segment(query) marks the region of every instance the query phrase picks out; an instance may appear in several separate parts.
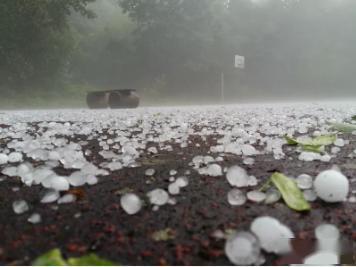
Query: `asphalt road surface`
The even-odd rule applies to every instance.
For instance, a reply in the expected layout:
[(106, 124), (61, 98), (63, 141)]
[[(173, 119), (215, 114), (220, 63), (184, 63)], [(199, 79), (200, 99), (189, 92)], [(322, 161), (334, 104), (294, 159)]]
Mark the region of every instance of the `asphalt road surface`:
[[(226, 239), (236, 232), (250, 231), (251, 222), (262, 216), (269, 216), (278, 220), (293, 233), (292, 252), (286, 255), (271, 254), (261, 247), (260, 263), (269, 265), (301, 263), (316, 250), (315, 228), (325, 223), (335, 225), (339, 231), (343, 253), (339, 261), (355, 265), (356, 214), (356, 135), (337, 131), (330, 127), (330, 122), (352, 122), (351, 117), (356, 114), (356, 103), (281, 104), (155, 108), (141, 108), (133, 110), (68, 110), (6, 111), (0, 112), (0, 265), (25, 265), (52, 248), (60, 248), (65, 257), (82, 255), (92, 252), (104, 258), (123, 265), (232, 265), (225, 250)], [(247, 193), (259, 189), (275, 171), (294, 178), (306, 173), (314, 179), (321, 172), (332, 168), (342, 172), (349, 182), (349, 192), (342, 202), (330, 203), (319, 198), (311, 184), (300, 188), (312, 207), (309, 211), (298, 212), (289, 208), (282, 198), (270, 204), (253, 196), (246, 198)], [(289, 146), (284, 138), (286, 134), (296, 137), (337, 134), (336, 140), (319, 153), (307, 152), (296, 146)], [(225, 173), (233, 166), (240, 166), (249, 183), (239, 188), (242, 193), (241, 205), (232, 205), (227, 196), (233, 188)], [(136, 197), (123, 204), (122, 197), (128, 195)]]

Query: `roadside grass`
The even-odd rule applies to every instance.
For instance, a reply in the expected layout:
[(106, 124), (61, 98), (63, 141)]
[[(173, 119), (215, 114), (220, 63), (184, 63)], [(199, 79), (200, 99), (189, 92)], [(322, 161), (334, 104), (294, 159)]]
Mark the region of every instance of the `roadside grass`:
[(1, 93), (0, 98), (0, 110), (27, 109), (70, 108), (81, 108), (86, 107), (86, 92), (94, 90), (100, 90), (89, 86), (81, 85), (69, 85), (63, 88), (55, 90), (51, 89), (47, 90), (39, 89), (31, 89), (24, 91), (20, 92), (16, 92), (6, 91)]

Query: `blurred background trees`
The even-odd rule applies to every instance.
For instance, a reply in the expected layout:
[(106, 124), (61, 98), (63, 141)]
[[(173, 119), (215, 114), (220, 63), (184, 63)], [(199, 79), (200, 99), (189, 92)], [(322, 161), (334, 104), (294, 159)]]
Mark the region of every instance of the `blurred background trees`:
[(94, 13), (86, 9), (86, 5), (95, 0), (38, 0), (34, 1), (22, 0), (2, 0), (0, 4), (0, 86), (18, 90), (33, 86), (50, 86), (53, 82), (62, 80), (66, 74), (67, 66), (71, 59), (71, 54), (74, 49), (74, 40), (69, 28), (68, 19), (72, 12), (78, 12), (82, 15), (88, 18), (94, 17)]
[[(231, 100), (260, 99), (283, 97), (319, 97), (355, 95), (354, 84), (355, 53), (356, 35), (353, 30), (356, 20), (356, 1), (349, 0), (131, 0), (1, 0), (0, 5), (0, 91), (19, 96), (22, 91), (40, 92), (49, 95), (74, 95), (82, 99), (86, 90), (94, 89), (137, 88), (148, 98), (161, 103), (165, 99), (218, 101), (221, 71), (225, 73), (227, 98)], [(237, 71), (233, 66), (234, 54), (246, 56), (246, 69)]]

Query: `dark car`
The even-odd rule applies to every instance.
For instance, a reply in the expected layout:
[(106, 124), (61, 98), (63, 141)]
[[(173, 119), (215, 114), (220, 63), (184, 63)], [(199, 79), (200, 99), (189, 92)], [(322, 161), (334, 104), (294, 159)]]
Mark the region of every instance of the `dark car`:
[(90, 109), (101, 109), (110, 108), (114, 109), (125, 108), (137, 108), (139, 104), (140, 99), (138, 94), (135, 89), (116, 89), (114, 90), (89, 92), (87, 95), (87, 104)]

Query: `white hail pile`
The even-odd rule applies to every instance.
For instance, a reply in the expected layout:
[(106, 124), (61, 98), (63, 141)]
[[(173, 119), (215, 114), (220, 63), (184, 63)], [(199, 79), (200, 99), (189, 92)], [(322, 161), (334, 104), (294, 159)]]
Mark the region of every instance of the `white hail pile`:
[[(341, 122), (356, 114), (356, 109), (353, 104), (319, 105), (258, 105), (164, 108), (141, 108), (134, 110), (65, 110), (1, 112), (0, 117), (1, 125), (9, 125), (0, 129), (0, 171), (7, 180), (13, 177), (19, 177), (24, 186), (42, 186), (46, 191), (37, 198), (43, 204), (49, 203), (66, 204), (76, 201), (76, 197), (68, 192), (71, 187), (92, 186), (99, 182), (101, 178), (128, 168), (142, 167), (141, 157), (154, 157), (161, 153), (176, 153), (174, 146), (182, 150), (193, 146), (199, 150), (204, 145), (208, 146), (205, 154), (194, 155), (186, 170), (170, 170), (167, 174), (170, 182), (166, 190), (157, 188), (145, 193), (154, 210), (158, 210), (159, 206), (168, 204), (175, 205), (179, 199), (182, 189), (190, 184), (191, 169), (202, 176), (226, 177), (227, 183), (232, 187), (227, 193), (227, 202), (233, 206), (242, 206), (249, 200), (256, 203), (272, 204), (282, 199), (279, 191), (273, 188), (263, 193), (256, 188), (261, 178), (249, 174), (245, 169), (256, 167), (262, 157), (269, 157), (273, 160), (297, 160), (300, 167), (304, 161), (318, 161), (329, 162), (348, 146), (350, 141), (338, 138), (330, 149), (318, 153), (302, 151), (295, 157), (286, 158), (286, 152), (296, 148), (286, 146), (285, 136), (307, 136), (309, 131), (317, 129), (312, 135), (317, 136), (334, 133), (327, 122)], [(236, 264), (257, 264), (261, 262), (259, 241), (264, 250), (276, 253), (284, 253), (290, 249), (287, 240), (292, 234), (288, 228), (272, 218), (261, 218), (253, 223), (250, 230), (256, 234), (241, 233), (235, 236), (226, 247), (226, 252), (230, 260)], [(319, 174), (315, 179), (307, 174), (300, 174), (295, 181), (308, 201), (315, 201), (318, 197), (326, 202), (354, 201), (355, 195), (348, 198), (350, 183), (340, 171), (328, 170)], [(120, 203), (123, 210), (130, 215), (138, 213), (144, 206), (144, 200), (134, 193), (121, 195)], [(13, 203), (13, 209), (16, 214), (21, 214), (36, 208), (20, 198)], [(275, 238), (262, 233), (261, 220), (271, 226), (278, 234)], [(151, 183), (155, 180), (156, 170), (152, 168), (142, 169), (142, 175)], [(229, 154), (242, 159), (238, 164), (225, 167), (224, 161)], [(27, 218), (30, 223), (41, 223), (41, 215), (35, 212)], [(57, 167), (66, 169), (71, 172), (68, 176), (59, 175), (55, 171)], [(233, 255), (236, 248), (242, 249), (242, 255)], [(178, 172), (186, 175), (176, 178)], [(200, 141), (193, 144), (191, 138)], [(90, 144), (97, 146), (94, 151)], [(215, 141), (211, 145), (211, 138)], [(356, 156), (351, 153), (350, 158)]]

